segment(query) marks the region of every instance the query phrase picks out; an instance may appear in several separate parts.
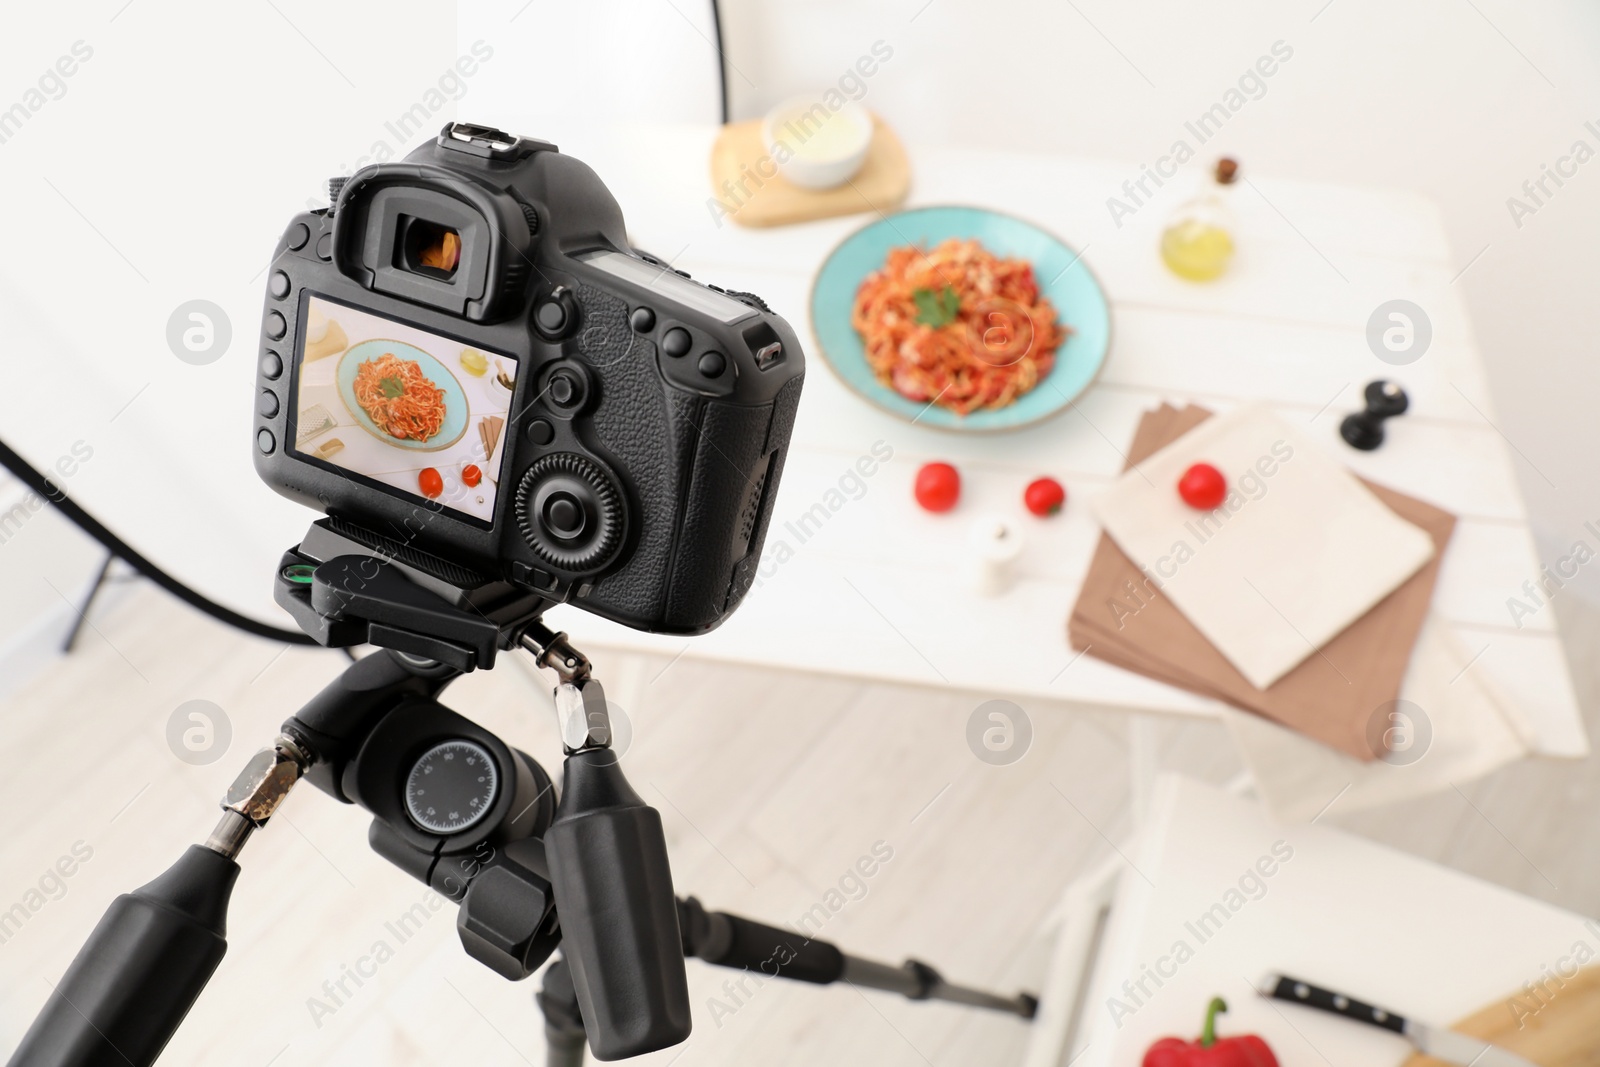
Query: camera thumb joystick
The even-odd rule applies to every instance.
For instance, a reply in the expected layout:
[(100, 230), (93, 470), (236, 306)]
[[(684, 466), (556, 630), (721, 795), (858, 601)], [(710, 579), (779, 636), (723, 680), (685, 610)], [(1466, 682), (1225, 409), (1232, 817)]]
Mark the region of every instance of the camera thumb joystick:
[(681, 935), (661, 817), (628, 785), (610, 745), (609, 721), (599, 683), (585, 679), (579, 684), (563, 681), (556, 693), (567, 751), (562, 794), (553, 823), (543, 835), (562, 943), (592, 1051), (602, 1061), (631, 1057), (677, 1044), (689, 1037), (691, 1020)]

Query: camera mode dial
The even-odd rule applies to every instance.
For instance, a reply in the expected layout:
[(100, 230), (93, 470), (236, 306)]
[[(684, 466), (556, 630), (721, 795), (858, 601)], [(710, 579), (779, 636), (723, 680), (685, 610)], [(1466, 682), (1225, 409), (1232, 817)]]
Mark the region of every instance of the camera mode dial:
[(622, 498), (608, 473), (592, 460), (574, 453), (554, 453), (540, 458), (524, 474), (517, 490), (516, 509), (518, 525), (528, 545), (545, 562), (568, 571), (587, 571), (604, 564), (614, 553), (622, 541), (624, 526)]

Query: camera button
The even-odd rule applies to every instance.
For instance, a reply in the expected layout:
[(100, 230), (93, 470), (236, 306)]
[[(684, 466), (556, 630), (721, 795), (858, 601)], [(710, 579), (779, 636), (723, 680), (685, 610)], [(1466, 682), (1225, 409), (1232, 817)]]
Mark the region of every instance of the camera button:
[(569, 541), (577, 539), (583, 532), (586, 522), (586, 517), (581, 503), (572, 495), (562, 492), (558, 492), (551, 495), (545, 509), (544, 524), (547, 530), (558, 538)]
[(542, 446), (550, 444), (555, 436), (555, 429), (551, 423), (543, 419), (535, 419), (529, 425), (527, 431), (529, 438), (534, 444)]
[(263, 354), (259, 366), (261, 375), (268, 380), (275, 380), (279, 378), (283, 369), (281, 357), (275, 352), (269, 350)]
[(572, 403), (577, 393), (577, 384), (571, 376), (563, 374), (558, 374), (551, 379), (549, 388), (552, 399), (557, 405), (566, 406)]
[(654, 328), (656, 320), (653, 310), (647, 307), (639, 307), (632, 311), (629, 318), (630, 325), (634, 332), (643, 334), (649, 332)]
[(512, 565), (512, 571), (514, 579), (524, 584), (540, 589), (554, 591), (560, 591), (561, 581), (556, 575), (517, 560)]
[(276, 441), (272, 431), (266, 428), (262, 428), (258, 430), (257, 439), (258, 448), (261, 453), (269, 455), (276, 449)]
[(291, 288), (290, 278), (283, 270), (273, 272), (269, 281), (269, 291), (274, 298), (281, 299), (287, 296)]
[(332, 238), (332, 233), (324, 233), (319, 239), (316, 246), (316, 253), (319, 258), (325, 261), (331, 260), (332, 256), (331, 252)]
[(689, 352), (692, 342), (688, 331), (678, 326), (667, 331), (662, 340), (661, 345), (662, 351), (667, 355), (674, 358), (680, 358)]
[(551, 300), (540, 304), (537, 310), (537, 323), (544, 332), (551, 334), (558, 334), (564, 331), (568, 318), (566, 310), (559, 302)]
[(700, 358), (697, 365), (701, 374), (709, 378), (715, 378), (720, 376), (726, 368), (726, 361), (724, 356), (717, 352), (706, 352)]
[(271, 339), (276, 340), (282, 339), (287, 331), (287, 322), (283, 315), (275, 310), (266, 315), (265, 328), (266, 335)]
[(279, 413), (280, 405), (277, 396), (269, 390), (262, 390), (258, 397), (258, 412), (261, 416), (269, 418), (275, 417)]
[(534, 325), (546, 340), (557, 340), (570, 332), (577, 320), (578, 311), (575, 298), (567, 286), (558, 286), (534, 308)]
[(303, 223), (297, 223), (287, 232), (287, 247), (292, 250), (300, 250), (308, 242), (310, 233), (308, 227)]

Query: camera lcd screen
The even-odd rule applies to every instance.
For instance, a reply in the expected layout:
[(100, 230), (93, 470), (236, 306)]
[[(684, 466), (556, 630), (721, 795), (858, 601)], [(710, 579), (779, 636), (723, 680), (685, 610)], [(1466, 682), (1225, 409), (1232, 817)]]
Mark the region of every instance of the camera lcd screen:
[(517, 369), (514, 357), (486, 350), (311, 294), (307, 296), (297, 348), (294, 450), (301, 455), (357, 474), (401, 495), (432, 501), (484, 524), (492, 523)]

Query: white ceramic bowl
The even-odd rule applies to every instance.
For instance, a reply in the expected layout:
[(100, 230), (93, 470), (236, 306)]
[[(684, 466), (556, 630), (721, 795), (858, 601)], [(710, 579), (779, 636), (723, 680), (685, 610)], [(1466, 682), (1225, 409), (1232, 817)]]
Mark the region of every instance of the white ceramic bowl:
[(873, 133), (873, 121), (867, 110), (853, 101), (845, 100), (839, 109), (832, 109), (820, 96), (791, 98), (771, 110), (763, 121), (763, 141), (785, 179), (799, 187), (815, 190), (829, 189), (843, 184), (855, 176), (864, 164)]

